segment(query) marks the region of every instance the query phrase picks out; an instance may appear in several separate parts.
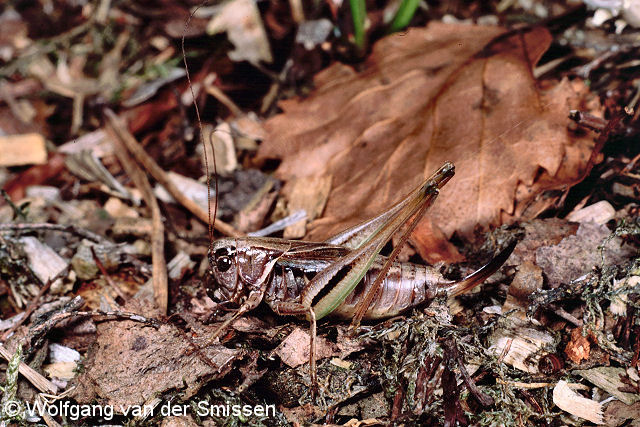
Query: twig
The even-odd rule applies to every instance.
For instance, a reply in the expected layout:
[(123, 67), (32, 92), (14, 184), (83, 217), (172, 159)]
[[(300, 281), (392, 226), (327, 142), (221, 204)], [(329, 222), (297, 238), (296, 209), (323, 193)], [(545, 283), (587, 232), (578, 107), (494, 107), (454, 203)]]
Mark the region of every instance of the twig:
[(300, 209), (288, 216), (273, 223), (266, 227), (261, 229), (254, 232), (247, 233), (248, 236), (255, 237), (262, 237), (267, 236), (274, 233), (282, 230), (289, 226), (297, 223), (303, 220), (307, 219), (308, 216), (306, 211), (304, 209)]
[[(55, 421), (51, 415), (49, 415), (47, 411), (41, 411), (43, 412), (39, 415), (41, 416), (48, 427), (60, 427), (60, 424), (59, 424)], [(41, 406), (42, 407), (44, 407), (44, 400), (43, 398), (39, 393), (36, 398), (36, 399)]]
[[(28, 365), (21, 361), (19, 367), (19, 372), (40, 391), (48, 393), (55, 394), (58, 392), (58, 387)], [(7, 348), (0, 344), (0, 354), (5, 360), (10, 361), (13, 355)]]
[[(549, 382), (529, 383), (517, 381), (507, 381), (497, 378), (496, 382), (500, 384), (517, 388), (526, 389), (532, 389), (550, 387), (554, 387), (558, 384), (554, 382)], [(574, 390), (590, 390), (590, 387), (586, 385), (577, 383), (569, 384), (569, 387)]]
[(305, 17), (304, 10), (301, 0), (289, 0), (289, 5), (291, 10), (291, 14), (293, 18), (295, 23), (299, 25), (305, 21)]
[(213, 85), (216, 78), (216, 74), (209, 74), (204, 81), (204, 88), (207, 94), (212, 96), (221, 103), (228, 108), (234, 117), (239, 118), (245, 116), (244, 112), (221, 90), (217, 86)]
[(11, 199), (11, 198), (8, 193), (8, 192), (3, 189), (0, 192), (2, 196), (7, 203), (11, 208), (16, 216), (23, 220), (27, 220), (25, 214), (22, 209), (15, 205)]
[(129, 157), (128, 153), (132, 154), (137, 158), (136, 151), (144, 151), (137, 143), (132, 135), (119, 124), (116, 115), (110, 110), (106, 110), (107, 120), (106, 130), (116, 147), (116, 154), (120, 162), (127, 173), (141, 192), (146, 204), (151, 209), (152, 225), (151, 237), (152, 247), (152, 279), (155, 301), (162, 313), (166, 314), (168, 307), (168, 281), (166, 263), (164, 256), (164, 227), (159, 206), (147, 177), (139, 166)]
[[(37, 295), (31, 300), (25, 310), (22, 318), (0, 336), (0, 341), (5, 342), (17, 329), (35, 310), (37, 308), (39, 300), (50, 287), (53, 282), (58, 279), (55, 277), (49, 279), (45, 284), (39, 291)], [(67, 273), (66, 269), (64, 269), (63, 272)], [(60, 274), (56, 275), (60, 277)]]
[(107, 240), (103, 237), (88, 230), (72, 225), (55, 224), (45, 223), (2, 223), (0, 226), (0, 232), (15, 231), (49, 230), (54, 231), (68, 232), (98, 243), (103, 243)]
[(582, 327), (583, 326), (583, 322), (579, 319), (577, 319), (577, 318), (560, 307), (554, 307), (556, 308), (552, 311), (555, 313), (560, 317), (572, 323), (576, 326), (578, 327)]
[(62, 321), (72, 318), (80, 318), (89, 317), (93, 318), (103, 316), (110, 318), (118, 319), (122, 318), (142, 323), (155, 328), (159, 327), (158, 322), (153, 319), (147, 318), (136, 313), (116, 311), (102, 312), (104, 311), (76, 311), (78, 307), (84, 304), (82, 297), (76, 297), (65, 305), (61, 310), (52, 314), (40, 324), (33, 326), (29, 332), (28, 343), (31, 349), (38, 347), (43, 336)]
[(454, 339), (450, 337), (450, 338), (444, 341), (445, 353), (454, 358), (457, 363), (464, 382), (471, 393), (483, 407), (488, 407), (494, 404), (494, 399), (480, 390), (470, 376), (465, 368), (464, 361), (461, 356)]
[(606, 143), (618, 128), (619, 125), (624, 117), (624, 113), (618, 113), (611, 118), (605, 125), (597, 139), (586, 166), (581, 175), (576, 182), (581, 182), (588, 176), (595, 164), (597, 157)]
[[(106, 109), (105, 113), (110, 124), (120, 140), (124, 143), (137, 161), (170, 193), (172, 197), (202, 221), (208, 224), (209, 220), (208, 213), (195, 202), (180, 191), (168, 177), (166, 173), (161, 169), (153, 159), (148, 156), (144, 150), (130, 133), (122, 125), (118, 123), (117, 117), (113, 111)], [(244, 235), (230, 225), (219, 220), (216, 220), (214, 226), (220, 232), (226, 235), (234, 237), (240, 237)]]
[(503, 363), (503, 361), (508, 353), (509, 353), (511, 346), (513, 342), (513, 338), (509, 338), (506, 344), (498, 358), (497, 362), (499, 364)]
[(126, 301), (127, 297), (117, 284), (113, 281), (95, 252), (94, 248), (90, 247), (91, 252), (94, 260), (97, 266), (101, 272), (108, 284), (116, 293), (121, 299)]

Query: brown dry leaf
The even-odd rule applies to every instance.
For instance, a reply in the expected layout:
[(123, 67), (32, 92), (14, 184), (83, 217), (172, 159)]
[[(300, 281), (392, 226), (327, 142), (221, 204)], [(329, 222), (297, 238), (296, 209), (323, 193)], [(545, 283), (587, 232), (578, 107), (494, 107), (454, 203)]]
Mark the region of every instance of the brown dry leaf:
[(545, 29), (535, 28), (522, 34), (506, 33), (503, 28), (431, 23), (426, 29), (413, 29), (404, 34), (390, 36), (378, 42), (359, 74), (347, 65), (336, 64), (316, 76), (317, 90), (304, 100), (292, 99), (280, 103), (284, 113), (269, 120), (265, 125), (268, 135), (258, 152), (259, 158), (281, 158), (282, 162), (277, 173), (283, 180), (332, 174), (333, 186), (323, 218), (313, 222), (309, 239), (321, 240), (349, 226), (381, 212), (411, 190), (448, 159), (456, 164), (456, 175), (444, 189), (429, 215), (448, 237), (455, 232), (470, 233), (476, 225), (498, 224), (501, 212), (514, 213), (514, 202), (531, 199), (538, 193), (525, 190), (534, 184), (538, 175), (554, 177), (543, 182), (546, 188), (575, 182), (589, 157), (592, 138), (573, 139), (567, 129), (567, 116), (576, 93), (567, 81), (544, 94), (538, 91), (530, 70), (548, 47), (551, 37)]

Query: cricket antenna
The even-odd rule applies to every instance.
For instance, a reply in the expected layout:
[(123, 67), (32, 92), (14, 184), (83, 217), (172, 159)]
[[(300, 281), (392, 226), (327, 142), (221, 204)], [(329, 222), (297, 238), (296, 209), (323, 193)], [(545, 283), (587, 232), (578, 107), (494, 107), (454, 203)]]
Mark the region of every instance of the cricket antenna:
[(199, 109), (190, 76), (189, 68), (187, 62), (185, 48), (185, 40), (186, 32), (192, 19), (200, 8), (202, 8), (207, 2), (207, 0), (203, 0), (190, 14), (183, 29), (181, 40), (181, 46), (183, 61), (186, 73), (186, 76), (191, 93), (192, 99), (196, 114), (199, 132), (199, 140), (203, 149), (207, 186), (208, 216), (209, 249), (211, 252), (213, 243), (215, 219), (217, 214), (218, 204), (218, 190), (217, 171), (215, 157), (215, 152), (212, 141), (210, 140), (212, 156), (213, 174), (216, 178), (214, 181), (214, 190), (215, 198), (213, 212), (211, 206), (211, 178), (209, 174), (209, 163), (208, 156), (203, 134), (203, 127)]

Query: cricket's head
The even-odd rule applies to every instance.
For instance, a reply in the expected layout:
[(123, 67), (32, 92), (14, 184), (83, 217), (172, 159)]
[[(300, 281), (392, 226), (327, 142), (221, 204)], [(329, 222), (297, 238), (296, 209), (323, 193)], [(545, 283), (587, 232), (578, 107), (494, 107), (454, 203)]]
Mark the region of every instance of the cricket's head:
[(238, 264), (236, 258), (236, 243), (234, 238), (216, 240), (211, 246), (209, 254), (209, 270), (214, 280), (214, 286), (207, 288), (207, 292), (214, 301), (219, 303), (226, 302), (238, 302), (242, 294), (242, 284), (238, 279)]
[(264, 244), (265, 239), (245, 238), (224, 238), (215, 241), (212, 245), (209, 254), (209, 270), (215, 282), (212, 287), (207, 287), (207, 293), (217, 303), (230, 303), (242, 304), (251, 294), (264, 293), (268, 279), (275, 264), (284, 251)]

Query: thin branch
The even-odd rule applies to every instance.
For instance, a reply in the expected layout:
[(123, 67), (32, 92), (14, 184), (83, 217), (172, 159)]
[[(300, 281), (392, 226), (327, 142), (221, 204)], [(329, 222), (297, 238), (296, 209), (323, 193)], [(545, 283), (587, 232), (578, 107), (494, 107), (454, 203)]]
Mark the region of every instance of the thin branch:
[(141, 192), (146, 204), (151, 209), (152, 225), (151, 237), (152, 247), (152, 279), (155, 301), (162, 313), (166, 314), (168, 307), (168, 280), (166, 262), (164, 255), (164, 227), (159, 205), (146, 175), (138, 165), (130, 158), (129, 153), (135, 154), (136, 150), (144, 151), (130, 133), (119, 123), (118, 119), (112, 111), (106, 109), (107, 120), (106, 130), (116, 147), (115, 153), (123, 167), (136, 186)]
[(74, 234), (92, 241), (99, 243), (103, 243), (107, 241), (105, 238), (88, 230), (72, 225), (55, 224), (45, 223), (2, 223), (0, 226), (0, 232), (19, 231), (32, 231), (36, 230), (59, 231)]

